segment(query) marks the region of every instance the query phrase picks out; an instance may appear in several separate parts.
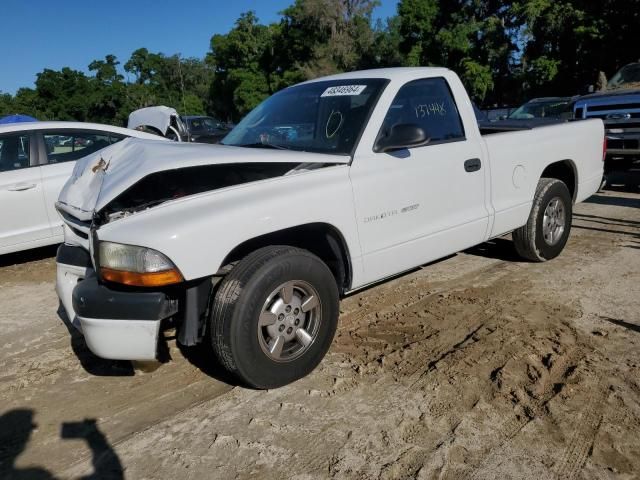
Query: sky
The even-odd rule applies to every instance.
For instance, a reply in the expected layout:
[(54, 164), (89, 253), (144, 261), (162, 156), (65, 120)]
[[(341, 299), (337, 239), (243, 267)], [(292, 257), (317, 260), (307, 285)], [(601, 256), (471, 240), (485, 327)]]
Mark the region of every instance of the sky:
[[(150, 52), (160, 52), (170, 55), (178, 53), (185, 57), (203, 57), (208, 50), (211, 36), (216, 33), (227, 33), (242, 12), (254, 10), (262, 23), (277, 21), (282, 10), (291, 4), (294, 0), (188, 0), (184, 1), (146, 0), (0, 0), (0, 92), (14, 94), (19, 87), (33, 87), (37, 74), (46, 68), (58, 70), (65, 66), (87, 72), (87, 64), (96, 59), (103, 59), (106, 54), (113, 54), (124, 64), (134, 50), (145, 46)], [(395, 14), (397, 0), (383, 0), (374, 13), (374, 18), (386, 18)]]

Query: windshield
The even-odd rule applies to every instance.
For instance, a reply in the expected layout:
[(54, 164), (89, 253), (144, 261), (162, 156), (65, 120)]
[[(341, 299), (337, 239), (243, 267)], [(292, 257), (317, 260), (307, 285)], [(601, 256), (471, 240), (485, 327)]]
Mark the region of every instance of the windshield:
[(627, 84), (636, 84), (640, 83), (640, 63), (635, 63), (627, 65), (619, 70), (611, 79), (608, 83), (608, 88), (612, 89), (619, 88)]
[(365, 125), (367, 119), (381, 91), (388, 82), (383, 79), (349, 79), (314, 82), (287, 88), (271, 96), (248, 114), (226, 137), (222, 143), (226, 145), (252, 147), (277, 148), (346, 155), (350, 154)]
[(196, 117), (194, 118), (188, 118), (187, 121), (191, 131), (201, 130), (214, 130), (220, 127), (220, 122), (216, 119), (212, 117)]
[(572, 102), (569, 100), (556, 100), (552, 101), (538, 101), (526, 103), (511, 113), (508, 118), (513, 119), (551, 118), (571, 118), (573, 113), (572, 108)]

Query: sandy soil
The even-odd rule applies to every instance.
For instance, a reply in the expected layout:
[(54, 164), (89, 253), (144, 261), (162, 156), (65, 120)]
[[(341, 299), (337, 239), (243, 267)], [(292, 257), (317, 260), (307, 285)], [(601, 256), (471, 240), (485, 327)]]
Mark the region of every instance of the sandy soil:
[(508, 239), (498, 239), (347, 298), (341, 303), (341, 324), (330, 353), (312, 375), (285, 388), (258, 392), (233, 386), (204, 351), (182, 351), (168, 338), (170, 361), (161, 365), (103, 361), (93, 356), (61, 316), (54, 290), (53, 248), (0, 258), (0, 478), (11, 478), (214, 478), (381, 479), (638, 478), (640, 463), (640, 193), (610, 190), (577, 207), (572, 235), (564, 254), (545, 265), (519, 262)]

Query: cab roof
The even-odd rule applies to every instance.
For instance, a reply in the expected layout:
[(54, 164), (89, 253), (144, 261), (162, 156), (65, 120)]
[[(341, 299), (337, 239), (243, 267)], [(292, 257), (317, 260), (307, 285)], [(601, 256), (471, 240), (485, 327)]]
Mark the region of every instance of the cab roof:
[(419, 78), (442, 76), (451, 72), (449, 69), (440, 67), (395, 67), (391, 68), (386, 68), (362, 70), (358, 71), (342, 73), (316, 78), (303, 83), (311, 83), (320, 81), (335, 80), (361, 79), (370, 78), (379, 78), (391, 80), (396, 80), (407, 81)]

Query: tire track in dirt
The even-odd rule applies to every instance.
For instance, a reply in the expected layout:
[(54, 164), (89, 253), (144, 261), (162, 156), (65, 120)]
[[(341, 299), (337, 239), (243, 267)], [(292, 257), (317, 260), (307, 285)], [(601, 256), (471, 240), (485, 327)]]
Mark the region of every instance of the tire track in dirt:
[[(528, 389), (527, 395), (515, 399), (515, 407), (511, 407), (504, 397), (498, 397), (491, 407), (500, 412), (502, 420), (493, 439), (485, 444), (484, 453), (499, 447), (512, 438), (533, 419), (545, 415), (544, 406), (562, 390), (563, 382), (575, 369), (575, 364), (581, 354), (578, 347), (560, 353), (553, 352), (558, 358), (551, 362), (552, 353), (533, 354), (522, 350), (522, 345), (516, 343), (511, 349), (506, 342), (506, 347), (495, 352), (491, 361), (499, 366), (492, 370), (492, 381), (496, 381), (508, 361), (520, 361), (529, 355), (529, 363), (537, 362), (540, 370), (538, 381), (531, 385), (531, 379), (524, 377), (521, 384), (513, 384), (513, 388)], [(510, 283), (509, 295), (497, 302), (487, 302), (479, 312), (463, 319), (462, 323), (452, 327), (457, 330), (457, 334), (448, 336), (449, 342), (445, 347), (431, 346), (428, 357), (424, 356), (424, 349), (419, 349), (425, 369), (418, 369), (404, 378), (411, 388), (425, 389), (425, 385), (432, 383), (430, 376), (437, 369), (440, 377), (446, 377), (448, 372), (461, 362), (465, 363), (463, 370), (476, 365), (472, 354), (463, 351), (476, 345), (479, 352), (486, 351), (486, 345), (480, 345), (488, 336), (500, 331), (512, 318), (504, 317), (505, 308), (520, 299), (528, 287), (524, 279), (513, 278), (505, 279), (498, 278), (488, 290), (497, 291), (505, 290)], [(379, 365), (374, 375), (384, 375), (395, 369), (402, 370), (401, 361), (386, 362), (392, 366), (385, 366), (385, 362), (378, 359), (365, 365)], [(422, 301), (436, 318), (438, 312), (433, 312), (435, 293), (398, 312), (400, 318)], [(404, 455), (415, 458), (409, 471), (420, 470), (420, 457), (426, 450), (418, 448), (407, 451)], [(445, 439), (440, 440), (441, 446), (455, 438), (455, 430), (462, 421), (453, 415), (448, 420), (453, 426)], [(432, 421), (438, 417), (436, 410), (446, 413), (446, 407), (432, 407), (428, 409)], [(382, 355), (385, 359), (403, 348), (411, 347), (412, 342)], [(412, 428), (413, 444), (419, 443), (419, 428)], [(456, 470), (449, 478), (459, 478), (465, 475), (464, 471)], [(456, 298), (457, 291), (450, 295), (461, 302), (465, 294), (470, 295), (468, 290)], [(423, 339), (430, 340), (439, 332), (432, 332)], [(482, 298), (483, 294), (476, 290), (470, 293)], [(504, 417), (504, 410), (512, 412)], [(490, 297), (491, 293), (487, 290), (485, 297)], [(513, 288), (514, 283), (522, 288)], [(467, 471), (473, 472), (473, 467)], [(452, 337), (457, 340), (451, 342)]]
[(603, 418), (603, 410), (607, 395), (607, 390), (602, 379), (598, 378), (594, 383), (593, 393), (590, 397), (585, 409), (580, 413), (578, 421), (576, 423), (574, 432), (563, 454), (554, 469), (556, 475), (559, 480), (562, 479), (571, 480), (577, 477), (588, 457)]
[[(502, 449), (532, 421), (546, 416), (545, 406), (558, 394), (567, 378), (571, 373), (573, 367), (570, 360), (576, 351), (567, 352), (567, 357), (562, 357), (562, 365), (550, 370), (547, 375), (543, 375), (542, 382), (534, 386), (534, 390), (539, 390), (538, 395), (531, 397), (513, 395), (510, 404), (505, 397), (498, 397), (479, 410), (473, 409), (464, 416), (458, 423), (455, 430), (465, 421), (469, 423), (483, 424), (492, 432), (491, 436), (484, 435), (482, 443), (464, 445), (465, 457), (463, 462), (444, 462), (449, 467), (440, 472), (440, 478), (448, 480), (473, 478), (478, 468), (484, 463), (494, 458), (494, 452)], [(446, 449), (445, 457), (446, 461), (450, 455), (461, 455), (457, 447), (457, 432), (452, 431), (450, 436), (442, 442)], [(483, 417), (497, 422), (490, 426), (483, 422)]]
[[(365, 381), (368, 375), (372, 381), (381, 382), (383, 377), (391, 375), (412, 390), (429, 391), (433, 385), (453, 381), (462, 389), (469, 376), (460, 374), (486, 362), (483, 357), (487, 350), (486, 340), (492, 335), (498, 336), (491, 341), (500, 347), (491, 349), (491, 373), (497, 377), (508, 362), (521, 361), (523, 357), (532, 356), (542, 371), (546, 362), (549, 371), (540, 373), (538, 381), (534, 384), (525, 376), (514, 388), (529, 389), (530, 401), (525, 394), (513, 407), (506, 395), (498, 395), (491, 405), (502, 420), (496, 436), (484, 445), (491, 445), (486, 451), (499, 447), (513, 437), (534, 418), (544, 415), (544, 406), (562, 390), (563, 381), (572, 373), (580, 353), (578, 348), (562, 351), (553, 351), (555, 340), (551, 339), (545, 351), (539, 352), (534, 342), (513, 342), (504, 327), (523, 317), (525, 313), (534, 307), (539, 308), (535, 301), (524, 304), (521, 315), (511, 316), (511, 306), (518, 303), (529, 286), (524, 273), (520, 275), (496, 275), (485, 289), (470, 288), (445, 295), (434, 293), (396, 312), (396, 320), (411, 318), (419, 322), (423, 319), (410, 316), (423, 307), (431, 313), (431, 322), (448, 318), (446, 342), (432, 343), (441, 332), (432, 328), (421, 330), (424, 336), (416, 341), (388, 347), (373, 360), (364, 364)], [(404, 441), (412, 445), (397, 462), (399, 466), (388, 466), (391, 478), (410, 478), (423, 468), (425, 459), (433, 449), (422, 445), (433, 435), (428, 435), (432, 425), (422, 427), (420, 419), (402, 425)], [(431, 424), (444, 415), (441, 423), (452, 425), (444, 438), (431, 442), (437, 450), (455, 438), (455, 431), (467, 415), (473, 415), (478, 395), (470, 395), (470, 411), (460, 416), (452, 413), (451, 405), (433, 404), (425, 394), (422, 408), (428, 415)], [(474, 315), (448, 317), (438, 312), (438, 308), (451, 309), (451, 302), (481, 306)], [(576, 313), (557, 305), (543, 308), (546, 316)], [(381, 328), (372, 332), (369, 326), (369, 335), (383, 339), (387, 333)], [(491, 300), (492, 292), (509, 292), (499, 300)], [(575, 332), (565, 324), (560, 327), (575, 337)], [(447, 297), (446, 306), (438, 307), (438, 301)], [(397, 333), (396, 322), (386, 326)], [(423, 367), (407, 372), (407, 365)], [(374, 326), (387, 320), (371, 319)], [(464, 471), (456, 471), (452, 476), (464, 475)], [(411, 351), (416, 343), (418, 355)], [(417, 357), (412, 361), (407, 358), (412, 355)], [(374, 366), (369, 373), (365, 368)], [(356, 368), (362, 376), (364, 370)], [(357, 356), (357, 350), (349, 353)], [(456, 375), (448, 377), (452, 370)], [(558, 357), (551, 361), (552, 355)]]
[[(439, 361), (438, 355), (448, 356), (457, 343), (461, 347), (482, 329), (483, 321), (491, 318), (495, 312), (485, 296), (461, 289), (458, 285), (479, 284), (488, 285), (509, 274), (512, 266), (501, 264), (494, 264), (445, 282), (434, 282), (427, 279), (414, 279), (411, 289), (425, 292), (407, 299), (406, 290), (396, 289), (378, 296), (374, 311), (363, 307), (354, 315), (342, 316), (340, 331), (332, 349), (333, 352), (345, 355), (346, 359), (359, 374), (376, 374), (382, 363), (396, 364), (396, 370), (402, 369), (402, 365), (414, 361), (414, 372), (422, 368), (422, 360), (428, 360), (431, 369), (436, 368)], [(435, 353), (429, 355), (429, 359), (415, 356), (423, 342), (438, 340)], [(448, 318), (452, 313), (462, 321), (453, 325), (453, 333)], [(452, 307), (464, 310), (473, 309), (474, 313), (469, 315), (451, 311)], [(349, 329), (348, 335), (342, 332)]]

